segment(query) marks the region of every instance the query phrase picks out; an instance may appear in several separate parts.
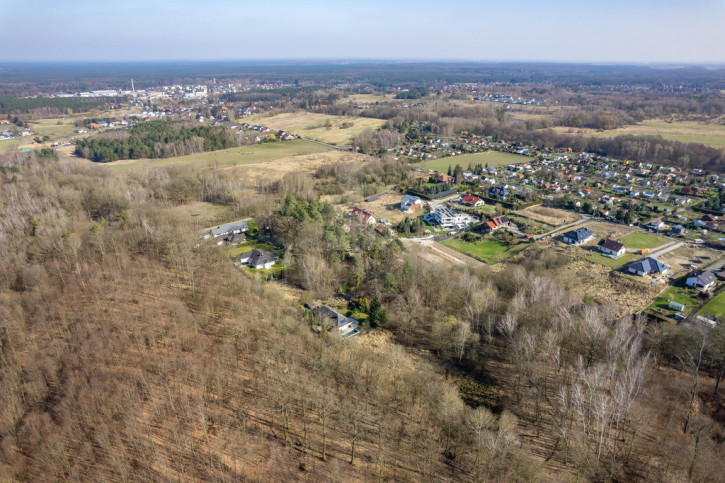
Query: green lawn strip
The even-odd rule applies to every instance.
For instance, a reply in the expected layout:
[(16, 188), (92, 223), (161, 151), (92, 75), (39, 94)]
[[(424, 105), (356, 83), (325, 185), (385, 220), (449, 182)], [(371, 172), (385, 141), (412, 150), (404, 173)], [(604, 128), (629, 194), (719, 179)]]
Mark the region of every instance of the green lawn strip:
[(496, 151), (485, 152), (446, 157), (433, 160), (424, 161), (415, 165), (431, 170), (447, 173), (449, 165), (453, 168), (458, 164), (466, 171), (470, 163), (479, 164), (483, 166), (496, 167), (505, 166), (511, 164), (523, 164), (531, 162), (533, 158), (526, 156)]
[(463, 253), (485, 261), (490, 264), (495, 264), (525, 249), (528, 245), (524, 244), (512, 245), (507, 244), (494, 239), (489, 239), (479, 243), (469, 243), (457, 238), (453, 238), (441, 242), (443, 245)]
[(631, 261), (637, 256), (634, 254), (626, 253), (617, 259), (614, 259), (593, 251), (586, 251), (581, 255), (586, 259), (590, 261), (613, 269), (618, 269)]
[(704, 305), (699, 314), (699, 315), (708, 316), (725, 317), (725, 292), (721, 292), (721, 293), (712, 298), (708, 303)]
[[(672, 315), (677, 311), (669, 307), (669, 302), (674, 302), (682, 304), (686, 306), (684, 312), (687, 313), (700, 304), (696, 297), (696, 292), (686, 289), (678, 287), (672, 287), (656, 298), (650, 306), (648, 306), (646, 310), (663, 310)], [(725, 297), (722, 302), (725, 303)], [(723, 306), (723, 310), (725, 310), (725, 306)]]
[(663, 245), (667, 243), (667, 240), (657, 236), (637, 231), (632, 232), (619, 238), (617, 241), (625, 245), (625, 247), (632, 249), (641, 249), (645, 248), (652, 249)]
[(254, 239), (249, 239), (243, 243), (235, 245), (230, 248), (229, 253), (232, 258), (236, 258), (240, 254), (250, 251), (253, 249), (257, 249), (279, 254), (279, 250), (273, 245), (271, 243), (259, 241)]

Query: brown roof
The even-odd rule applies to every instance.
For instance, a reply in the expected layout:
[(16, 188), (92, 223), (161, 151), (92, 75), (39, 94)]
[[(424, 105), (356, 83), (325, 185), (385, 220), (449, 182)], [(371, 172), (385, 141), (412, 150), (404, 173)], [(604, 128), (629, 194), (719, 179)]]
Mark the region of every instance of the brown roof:
[(602, 239), (598, 244), (600, 246), (607, 249), (615, 252), (619, 252), (623, 247), (624, 249), (624, 245), (620, 243), (613, 240), (606, 239)]

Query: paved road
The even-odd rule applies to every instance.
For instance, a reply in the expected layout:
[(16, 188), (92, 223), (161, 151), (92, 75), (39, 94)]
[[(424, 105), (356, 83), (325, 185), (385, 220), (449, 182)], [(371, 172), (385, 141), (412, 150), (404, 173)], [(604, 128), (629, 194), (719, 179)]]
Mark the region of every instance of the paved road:
[(578, 225), (580, 225), (593, 220), (591, 219), (593, 218), (583, 215), (583, 218), (577, 221), (570, 223), (566, 225), (560, 226), (546, 233), (534, 236), (534, 240), (538, 240), (546, 238), (553, 235), (567, 230)]
[(646, 256), (656, 258), (666, 254), (679, 248), (686, 243), (680, 242), (671, 242), (661, 247), (655, 249), (650, 252), (645, 254)]

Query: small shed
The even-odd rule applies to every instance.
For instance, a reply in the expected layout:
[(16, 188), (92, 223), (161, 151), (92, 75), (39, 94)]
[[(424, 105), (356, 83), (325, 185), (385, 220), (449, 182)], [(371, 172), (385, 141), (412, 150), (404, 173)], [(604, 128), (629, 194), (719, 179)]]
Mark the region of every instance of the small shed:
[(672, 301), (670, 301), (669, 304), (669, 308), (675, 310), (679, 312), (681, 312), (684, 310), (685, 306), (686, 305), (682, 304)]

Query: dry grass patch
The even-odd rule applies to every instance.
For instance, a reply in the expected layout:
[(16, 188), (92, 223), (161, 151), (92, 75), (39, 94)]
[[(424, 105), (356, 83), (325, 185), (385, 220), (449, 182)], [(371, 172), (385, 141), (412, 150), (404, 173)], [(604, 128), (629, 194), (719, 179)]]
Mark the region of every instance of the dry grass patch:
[(254, 123), (260, 123), (275, 130), (283, 130), (304, 137), (313, 139), (332, 144), (346, 145), (351, 143), (353, 138), (367, 129), (378, 130), (387, 122), (385, 120), (359, 117), (337, 116), (307, 112), (308, 111), (298, 111), (291, 113), (283, 113), (268, 117), (262, 115), (250, 117), (247, 122)]
[(569, 223), (572, 223), (580, 219), (579, 215), (569, 211), (541, 206), (535, 206), (516, 211), (515, 213), (521, 216), (556, 227), (562, 225)]

